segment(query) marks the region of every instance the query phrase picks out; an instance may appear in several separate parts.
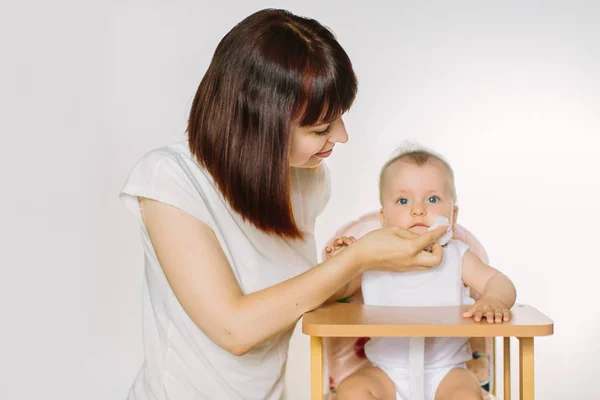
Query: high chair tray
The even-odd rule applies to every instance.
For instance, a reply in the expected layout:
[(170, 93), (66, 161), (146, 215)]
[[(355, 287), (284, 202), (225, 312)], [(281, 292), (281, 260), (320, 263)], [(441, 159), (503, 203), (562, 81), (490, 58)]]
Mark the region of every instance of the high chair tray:
[(365, 306), (361, 304), (345, 303), (334, 303), (304, 314), (302, 332), (310, 336), (325, 337), (414, 337), (535, 337), (552, 335), (554, 322), (545, 315), (533, 307), (525, 304), (517, 304), (511, 309), (512, 315), (510, 322), (497, 323), (476, 322), (471, 318), (465, 318), (461, 315), (469, 306), (428, 307)]

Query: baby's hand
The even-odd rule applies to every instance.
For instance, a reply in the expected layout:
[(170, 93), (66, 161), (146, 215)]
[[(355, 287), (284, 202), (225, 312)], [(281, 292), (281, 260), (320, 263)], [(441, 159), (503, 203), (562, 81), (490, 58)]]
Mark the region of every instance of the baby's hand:
[(482, 297), (482, 298), (469, 308), (469, 310), (463, 314), (464, 317), (469, 318), (473, 317), (475, 321), (480, 322), (482, 318), (486, 318), (488, 323), (494, 323), (509, 322), (511, 315), (510, 311), (503, 302), (493, 298)]
[(333, 240), (331, 244), (326, 247), (326, 252), (328, 257), (334, 256), (353, 243), (356, 242), (356, 238), (349, 236), (343, 236)]

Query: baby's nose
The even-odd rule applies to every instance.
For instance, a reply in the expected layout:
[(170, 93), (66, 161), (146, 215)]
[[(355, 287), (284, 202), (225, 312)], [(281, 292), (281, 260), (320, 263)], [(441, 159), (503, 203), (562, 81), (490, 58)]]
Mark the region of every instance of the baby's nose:
[(412, 208), (412, 215), (417, 216), (424, 216), (426, 213), (425, 209), (423, 207), (419, 206), (416, 206)]

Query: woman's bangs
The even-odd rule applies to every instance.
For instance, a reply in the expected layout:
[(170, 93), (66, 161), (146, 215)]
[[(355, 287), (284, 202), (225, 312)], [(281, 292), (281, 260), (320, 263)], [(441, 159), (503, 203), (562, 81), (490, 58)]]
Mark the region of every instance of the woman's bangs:
[(353, 74), (342, 74), (337, 71), (327, 75), (319, 75), (311, 72), (305, 74), (305, 88), (299, 101), (299, 107), (294, 119), (301, 126), (311, 126), (323, 123), (329, 123), (336, 119), (349, 110), (354, 100), (356, 92), (356, 84)]

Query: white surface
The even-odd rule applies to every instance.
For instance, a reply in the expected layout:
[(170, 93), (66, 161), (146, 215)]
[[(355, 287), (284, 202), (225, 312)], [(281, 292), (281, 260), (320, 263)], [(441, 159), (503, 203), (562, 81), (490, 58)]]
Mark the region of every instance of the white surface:
[[(237, 22), (256, 9), (275, 5), (316, 18), (333, 29), (352, 59), (360, 81), (358, 99), (346, 119), (350, 142), (337, 148), (329, 161), (333, 179), (332, 201), (317, 225), (317, 241), (322, 244), (345, 222), (377, 207), (377, 175), (381, 165), (404, 138), (416, 140), (445, 156), (454, 168), (460, 205), (459, 222), (474, 232), (490, 253), (491, 264), (512, 277), (519, 291), (518, 301), (536, 306), (556, 321), (556, 335), (536, 341), (536, 390), (539, 399), (592, 399), (598, 387), (600, 316), (597, 309), (599, 213), (600, 85), (600, 4), (588, 1), (552, 2), (421, 2), (265, 1), (60, 1), (3, 2), (0, 18), (2, 61), (0, 65), (0, 130), (3, 140), (0, 174), (2, 185), (0, 228), (2, 243), (0, 389), (1, 399), (123, 399), (141, 360), (141, 249), (136, 224), (116, 197), (133, 163), (148, 150), (182, 138), (192, 97), (220, 38)], [(288, 375), (290, 400), (308, 399), (308, 339), (302, 335), (293, 337)]]

